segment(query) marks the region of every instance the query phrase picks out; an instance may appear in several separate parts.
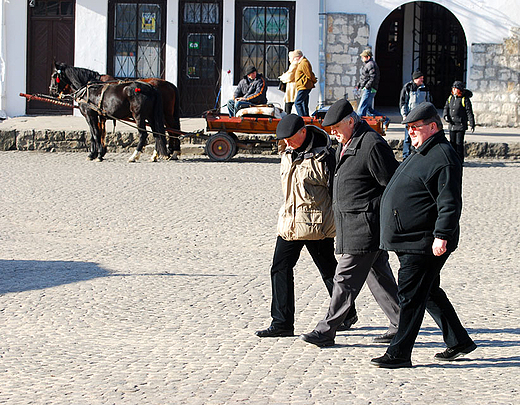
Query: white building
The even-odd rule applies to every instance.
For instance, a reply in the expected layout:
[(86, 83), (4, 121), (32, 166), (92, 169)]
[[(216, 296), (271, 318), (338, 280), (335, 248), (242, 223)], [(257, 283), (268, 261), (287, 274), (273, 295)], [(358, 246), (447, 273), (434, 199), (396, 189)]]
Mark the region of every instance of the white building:
[(441, 0), (433, 2), (404, 2), (397, 0), (296, 0), (290, 1), (205, 0), (3, 0), (0, 15), (2, 26), (0, 36), (0, 110), (9, 116), (39, 113), (58, 112), (51, 104), (27, 102), (18, 93), (47, 93), (53, 60), (121, 77), (160, 76), (178, 85), (182, 95), (181, 106), (184, 116), (196, 116), (207, 110), (224, 104), (230, 98), (244, 66), (253, 63), (269, 80), (268, 100), (282, 104), (283, 94), (277, 90), (277, 76), (287, 67), (287, 51), (300, 48), (312, 64), (319, 81), (316, 89), (311, 92), (310, 109), (321, 103), (330, 103), (345, 94), (351, 96), (361, 65), (358, 55), (363, 48), (370, 46), (381, 69), (382, 81), (376, 100), (377, 105), (396, 106), (400, 87), (409, 80), (413, 69), (422, 69), (432, 89), (438, 108), (443, 104), (453, 80), (463, 80), (474, 93), (473, 103), (478, 123), (514, 126), (520, 125), (519, 97), (520, 55), (519, 43), (520, 3), (516, 0)]

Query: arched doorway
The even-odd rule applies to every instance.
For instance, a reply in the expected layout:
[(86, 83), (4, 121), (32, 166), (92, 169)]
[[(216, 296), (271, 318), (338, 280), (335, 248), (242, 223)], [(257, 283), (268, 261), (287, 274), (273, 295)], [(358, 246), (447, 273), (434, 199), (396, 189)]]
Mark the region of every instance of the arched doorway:
[(392, 11), (382, 23), (378, 32), (376, 47), (376, 59), (381, 71), (381, 81), (376, 98), (376, 105), (385, 106), (397, 106), (399, 102), (399, 93), (402, 85), (411, 79), (411, 73), (418, 68), (425, 74), (425, 82), (429, 87), (436, 106), (441, 108), (449, 94), (453, 81), (460, 80), (465, 82), (467, 66), (467, 44), (463, 28), (457, 18), (446, 8), (436, 3), (419, 1), (406, 4)]

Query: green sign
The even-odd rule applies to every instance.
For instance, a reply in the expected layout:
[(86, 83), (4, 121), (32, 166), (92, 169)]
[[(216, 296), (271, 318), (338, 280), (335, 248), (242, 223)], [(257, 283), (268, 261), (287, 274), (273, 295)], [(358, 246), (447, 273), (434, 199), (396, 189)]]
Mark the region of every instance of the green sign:
[(199, 49), (199, 42), (189, 42), (189, 48), (192, 49)]

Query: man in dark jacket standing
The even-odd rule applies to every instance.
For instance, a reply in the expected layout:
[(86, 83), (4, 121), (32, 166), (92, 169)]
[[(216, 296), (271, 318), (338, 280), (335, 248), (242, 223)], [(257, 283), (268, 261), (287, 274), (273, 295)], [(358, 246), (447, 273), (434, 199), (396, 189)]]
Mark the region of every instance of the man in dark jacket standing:
[(440, 287), (440, 271), (452, 251), (456, 249), (459, 237), (459, 223), (462, 207), (461, 189), (462, 185), (461, 162), (445, 137), (441, 120), (433, 104), (423, 103), (411, 111), (403, 123), (407, 125), (415, 151), (401, 164), (388, 184), (381, 200), (381, 248), (396, 252), (400, 262), (398, 292), (400, 307), (400, 316), (398, 330), (386, 352), (382, 357), (372, 359), (371, 364), (379, 367), (390, 368), (411, 367), (411, 353), (426, 310), (428, 311), (442, 331), (448, 349), (434, 356), (435, 360), (450, 361), (474, 350), (476, 346), (462, 325), (445, 293)]
[[(424, 74), (420, 71), (417, 70), (412, 73), (412, 80), (405, 84), (402, 89), (400, 95), (400, 104), (399, 104), (401, 116), (405, 121), (411, 110), (412, 110), (422, 103), (427, 102), (432, 102), (432, 97), (427, 86), (424, 83)], [(410, 137), (408, 132), (405, 127), (405, 136), (403, 144), (403, 160), (409, 156), (411, 143)]]
[(468, 127), (468, 120), (473, 133), (474, 132), (475, 124), (471, 101), (470, 100), (473, 94), (470, 90), (465, 89), (464, 84), (460, 81), (455, 81), (452, 86), (452, 93), (447, 100), (443, 112), (444, 118), (449, 124), (450, 142), (463, 162), (465, 153), (464, 146), (464, 137)]
[(229, 116), (231, 117), (235, 116), (238, 110), (252, 105), (267, 104), (267, 99), (266, 95), (267, 91), (267, 84), (262, 74), (258, 73), (254, 66), (250, 66), (246, 68), (245, 75), (242, 80), (240, 80), (234, 93), (233, 99), (228, 101), (228, 108)]
[(358, 116), (377, 115), (382, 115), (373, 109), (373, 103), (378, 87), (380, 79), (380, 70), (373, 57), (372, 51), (369, 49), (365, 49), (360, 55), (363, 62), (363, 66), (361, 69), (360, 80), (355, 89), (361, 90), (361, 97), (357, 111)]
[(336, 155), (336, 166), (334, 176), (332, 205), (336, 227), (336, 253), (341, 254), (335, 274), (332, 295), (327, 315), (312, 332), (302, 335), (300, 339), (318, 346), (333, 346), (336, 332), (345, 319), (363, 285), (366, 281), (376, 300), (390, 321), (390, 327), (387, 333), (376, 338), (375, 342), (389, 342), (396, 332), (399, 314), (396, 282), (388, 262), (388, 253), (379, 249), (379, 203), (384, 190), (398, 165), (393, 153), (387, 142), (353, 111), (351, 104), (346, 99), (338, 100), (328, 111), (322, 125), (331, 127), (331, 133), (337, 137), (339, 145)]

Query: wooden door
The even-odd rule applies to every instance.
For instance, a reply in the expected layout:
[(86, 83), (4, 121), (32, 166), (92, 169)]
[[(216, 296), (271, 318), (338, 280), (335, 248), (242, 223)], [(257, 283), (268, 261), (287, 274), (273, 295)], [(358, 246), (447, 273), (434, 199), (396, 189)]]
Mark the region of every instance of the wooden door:
[[(62, 62), (73, 65), (74, 59), (74, 18), (75, 0), (39, 0), (34, 3), (34, 7), (29, 6), (28, 25), (28, 61), (27, 84), (27, 94), (48, 94), (49, 85), (54, 61)], [(72, 114), (72, 109), (43, 102), (27, 101), (26, 114)]]
[(199, 116), (205, 111), (219, 107), (222, 102), (220, 98), (221, 73), (222, 23), (222, 0), (194, 0), (190, 1), (180, 1), (179, 63), (179, 77), (178, 81), (181, 101), (180, 105), (182, 116)]

